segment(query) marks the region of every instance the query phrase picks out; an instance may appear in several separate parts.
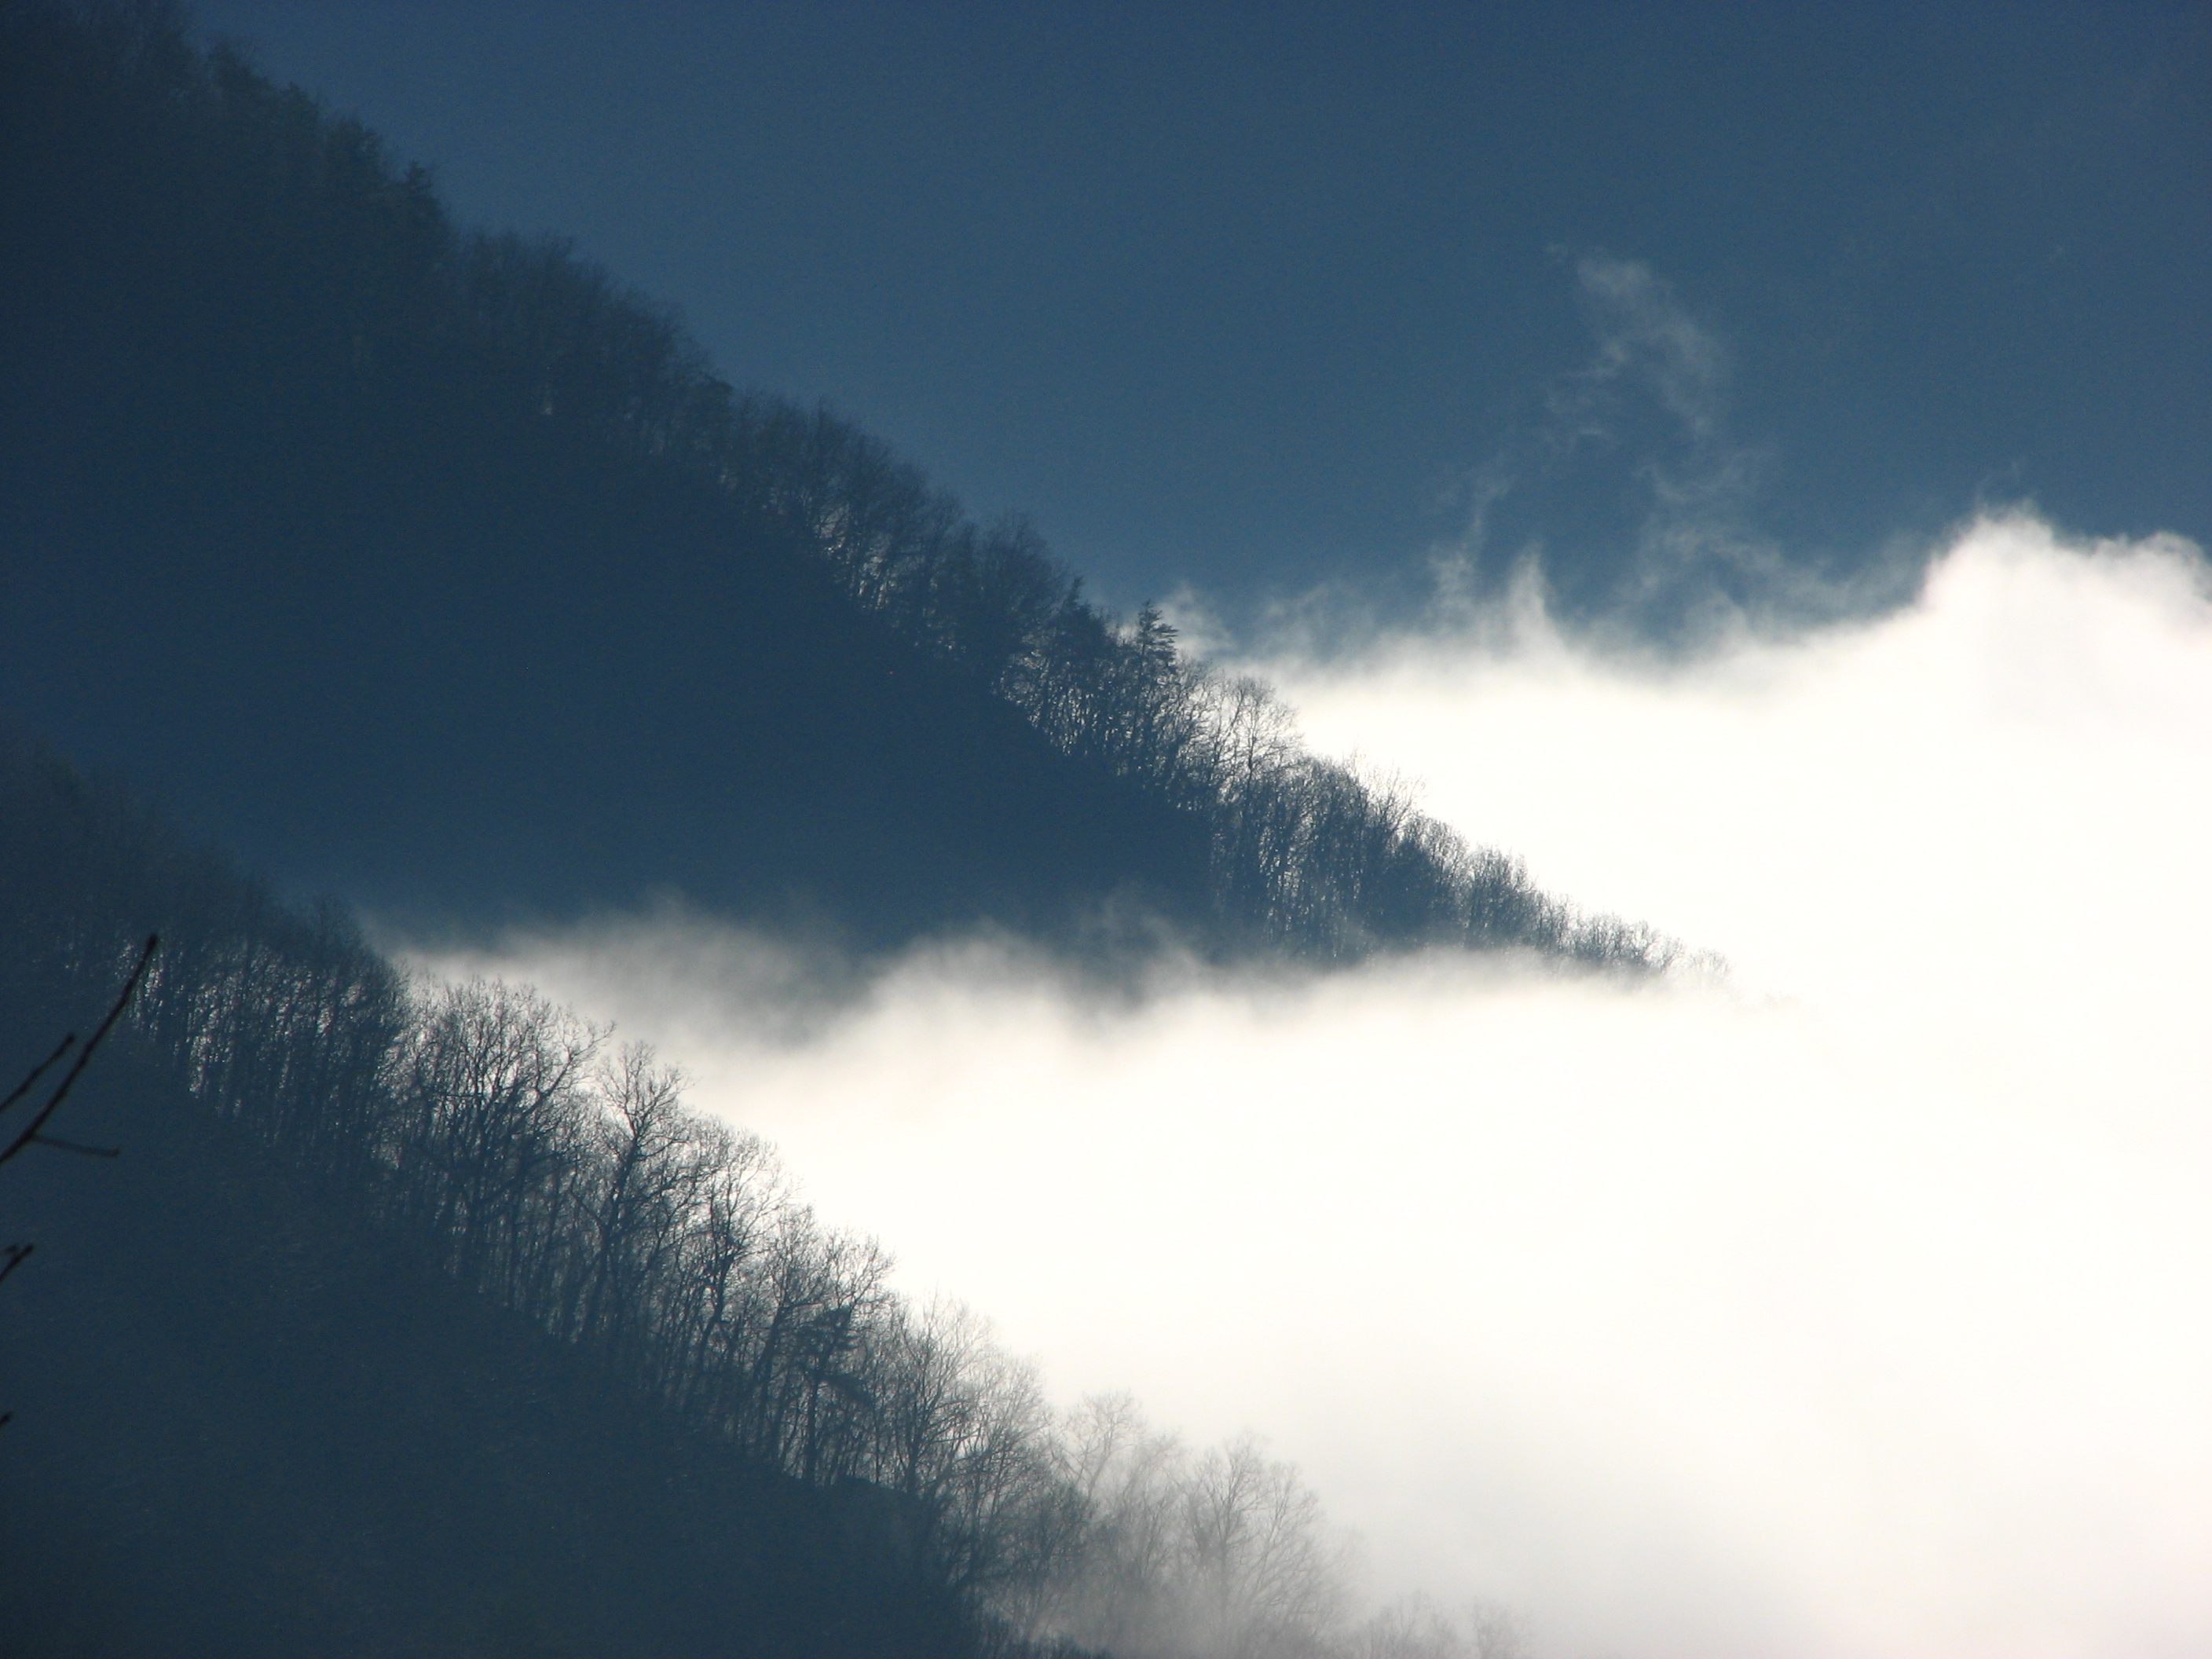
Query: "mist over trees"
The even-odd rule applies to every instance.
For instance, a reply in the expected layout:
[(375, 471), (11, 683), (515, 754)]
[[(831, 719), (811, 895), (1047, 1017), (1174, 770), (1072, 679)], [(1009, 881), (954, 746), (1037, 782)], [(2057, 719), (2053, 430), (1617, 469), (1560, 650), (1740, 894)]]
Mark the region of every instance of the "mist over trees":
[[(593, 1651), (672, 1652), (701, 1639), (766, 1652), (1331, 1656), (1493, 1652), (1434, 1616), (1351, 1617), (1346, 1552), (1295, 1471), (1248, 1439), (1194, 1454), (1117, 1399), (1055, 1412), (1030, 1368), (1000, 1350), (975, 1315), (900, 1296), (877, 1242), (821, 1224), (758, 1139), (687, 1110), (677, 1073), (523, 987), (414, 982), (367, 946), (338, 908), (294, 911), (123, 799), (19, 746), (0, 755), (0, 1030), (9, 1057), (78, 1008), (107, 1000), (157, 925), (164, 942), (103, 1058), (97, 1133), (125, 1149), (118, 1162), (9, 1192), (9, 1205), (67, 1237), (68, 1275), (21, 1274), (0, 1307), (6, 1386), (26, 1407), (0, 1450), (0, 1640), (27, 1654), (129, 1641), (177, 1627), (247, 1653), (413, 1639), (445, 1621), (438, 1651), (497, 1651), (511, 1614), (610, 1633)], [(445, 1504), (501, 1534), (496, 1550), (437, 1518)], [(259, 1584), (244, 1601), (222, 1588), (234, 1572)], [(425, 1468), (425, 1447), (443, 1444), (453, 1468)], [(576, 1551), (598, 1566), (570, 1583)]]
[(825, 410), (732, 389), (674, 317), (552, 239), (466, 232), (452, 224), (423, 167), (395, 162), (373, 132), (264, 79), (230, 47), (196, 48), (174, 8), (0, 3), (9, 304), (0, 330), (8, 606), (5, 703), (67, 751), (147, 779), (252, 855), (419, 913), (506, 916), (631, 902), (662, 886), (759, 920), (826, 921), (866, 945), (986, 920), (1063, 937), (1109, 913), (1151, 916), (1207, 952), (1287, 951), (1328, 961), (1411, 945), (1519, 945), (1595, 963), (1662, 964), (1668, 943), (1538, 892), (1511, 857), (1470, 846), (1399, 792), (1307, 752), (1268, 690), (1190, 662), (1155, 609), (1109, 617), (1018, 516), (980, 524), (886, 445)]
[(254, 863), (456, 926), (650, 901), (658, 892), (874, 950), (980, 923), (1048, 939), (1344, 962), (1389, 947), (1517, 947), (1595, 967), (1663, 968), (1671, 943), (1536, 891), (1514, 860), (1468, 845), (1397, 792), (1308, 752), (1268, 690), (1191, 662), (1157, 609), (1109, 617), (1018, 516), (981, 524), (885, 444), (826, 410), (731, 387), (677, 321), (559, 242), (455, 228), (424, 171), (221, 45), (203, 51), (168, 4), (0, 4), (0, 1076), (17, 1077), (114, 992), (149, 932), (164, 944), (72, 1108), (118, 1160), (7, 1171), (7, 1224), (56, 1242), (0, 1293), (0, 1386), (18, 1413), (0, 1449), (0, 1645), (11, 1651), (667, 1652), (1395, 1656), (1501, 1651), (1496, 1633), (1413, 1608), (1356, 1620), (1344, 1551), (1295, 1472), (1249, 1440), (1194, 1452), (1116, 1400), (1060, 1410), (971, 1312), (900, 1296), (882, 1246), (821, 1222), (758, 1139), (688, 1110), (677, 1073), (523, 987), (415, 982), (368, 946), (343, 906), (295, 906), (17, 732), (144, 781), (189, 823), (232, 831)]

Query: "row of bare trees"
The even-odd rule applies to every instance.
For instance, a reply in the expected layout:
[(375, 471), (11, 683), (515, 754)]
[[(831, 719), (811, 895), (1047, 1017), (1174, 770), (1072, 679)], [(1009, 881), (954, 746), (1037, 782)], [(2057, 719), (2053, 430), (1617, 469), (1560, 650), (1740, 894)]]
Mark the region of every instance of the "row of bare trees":
[(1336, 961), (1386, 948), (1432, 944), (1533, 948), (1592, 964), (1663, 968), (1678, 947), (1645, 928), (1577, 910), (1534, 888), (1517, 859), (1469, 844), (1417, 808), (1410, 792), (1306, 750), (1283, 703), (1260, 681), (1219, 674), (1182, 653), (1175, 629), (1149, 604), (1126, 626), (1082, 598), (1081, 584), (1053, 559), (1035, 530), (1018, 516), (981, 527), (885, 445), (830, 413), (775, 398), (747, 398), (715, 414), (716, 477), (724, 487), (815, 553), (853, 599), (917, 645), (982, 678), (1060, 751), (1093, 762), (1206, 825), (1213, 923), (1229, 940)]
[(1518, 860), (1470, 844), (1416, 807), (1410, 792), (1306, 750), (1284, 705), (1259, 681), (1218, 674), (1181, 652), (1176, 629), (1149, 604), (1125, 625), (1093, 604), (1019, 514), (981, 526), (883, 442), (822, 408), (807, 409), (778, 397), (732, 395), (665, 311), (619, 290), (558, 244), (476, 238), (457, 255), (476, 317), (511, 350), (526, 354), (532, 385), (597, 388), (564, 406), (623, 447), (675, 459), (821, 563), (849, 597), (914, 645), (983, 681), (1062, 752), (1091, 762), (1205, 824), (1213, 925), (1228, 940), (1339, 961), (1389, 947), (1432, 944), (1530, 947), (1595, 965), (1665, 966), (1676, 947), (1645, 928), (1582, 913), (1534, 887)]

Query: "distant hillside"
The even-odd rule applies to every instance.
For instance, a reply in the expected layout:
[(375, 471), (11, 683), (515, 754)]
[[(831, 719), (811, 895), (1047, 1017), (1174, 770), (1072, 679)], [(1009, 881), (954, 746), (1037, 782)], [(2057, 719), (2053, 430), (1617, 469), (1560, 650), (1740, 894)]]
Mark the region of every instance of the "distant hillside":
[(0, 2), (0, 709), (83, 763), (130, 777), (264, 867), (428, 924), (569, 913), (673, 890), (719, 912), (825, 930), (866, 948), (985, 920), (1064, 937), (1106, 916), (1158, 917), (1201, 947), (1341, 956), (1425, 941), (1528, 945), (1595, 961), (1650, 962), (1668, 947), (1634, 928), (1584, 919), (1532, 890), (1518, 869), (1304, 751), (1265, 690), (1207, 676), (1149, 610), (1126, 626), (1102, 615), (1019, 520), (981, 527), (887, 447), (828, 415), (732, 392), (668, 313), (554, 244), (457, 231), (421, 167), (396, 165), (371, 132), (266, 81), (227, 49), (202, 53), (167, 9)]

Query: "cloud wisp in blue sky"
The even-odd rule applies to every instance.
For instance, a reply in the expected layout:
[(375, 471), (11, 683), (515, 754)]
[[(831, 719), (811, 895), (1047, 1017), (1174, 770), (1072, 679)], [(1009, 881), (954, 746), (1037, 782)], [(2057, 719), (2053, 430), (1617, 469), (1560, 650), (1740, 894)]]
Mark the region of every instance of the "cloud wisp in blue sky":
[[(1098, 592), (1124, 609), (1191, 582), (1232, 616), (1333, 580), (1416, 599), (1425, 552), (1458, 528), (1437, 494), (1525, 433), (1528, 391), (1581, 360), (1589, 323), (1607, 340), (1581, 390), (1613, 394), (1652, 375), (1702, 462), (1674, 461), (1656, 481), (1690, 497), (1675, 515), (1711, 524), (1742, 487), (1720, 457), (1756, 462), (1761, 521), (1791, 556), (1851, 572), (1898, 533), (1923, 543), (1986, 495), (2035, 500), (2065, 523), (2212, 538), (2212, 31), (2200, 6), (2036, 0), (2004, 14), (1892, 3), (1838, 8), (1252, 5), (879, 5), (420, 3), (201, 0), (199, 15), (431, 166), (464, 219), (566, 234), (625, 280), (681, 307), (726, 377), (836, 405), (910, 453), (984, 517), (1024, 510)], [(1543, 534), (1568, 587), (1577, 556), (1612, 580), (1621, 547), (1547, 513), (1507, 535)], [(1584, 459), (1577, 485), (1623, 511), (1648, 494), (1634, 443)]]

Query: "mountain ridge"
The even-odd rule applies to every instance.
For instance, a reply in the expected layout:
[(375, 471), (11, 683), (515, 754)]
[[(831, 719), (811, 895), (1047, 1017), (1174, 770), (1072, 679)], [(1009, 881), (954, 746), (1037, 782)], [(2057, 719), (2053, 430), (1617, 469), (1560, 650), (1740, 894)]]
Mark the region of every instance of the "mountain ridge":
[(381, 911), (479, 926), (628, 905), (665, 888), (750, 921), (819, 925), (869, 950), (981, 923), (1079, 940), (1102, 915), (1147, 915), (1205, 953), (1285, 952), (1328, 960), (1425, 944), (1506, 945), (1634, 969), (1672, 959), (1668, 941), (1540, 894), (1512, 858), (1479, 848), (1304, 746), (1266, 689), (1189, 663), (1155, 610), (1117, 623), (1018, 517), (981, 526), (886, 446), (824, 411), (731, 391), (673, 317), (551, 240), (457, 232), (422, 168), (393, 164), (373, 133), (264, 80), (228, 47), (196, 48), (173, 12), (64, 9), (9, 0), (6, 218), (14, 302), (0, 328), (0, 539), (9, 600), (0, 623), (0, 705), (81, 764), (121, 775), (296, 887), (337, 886)]

